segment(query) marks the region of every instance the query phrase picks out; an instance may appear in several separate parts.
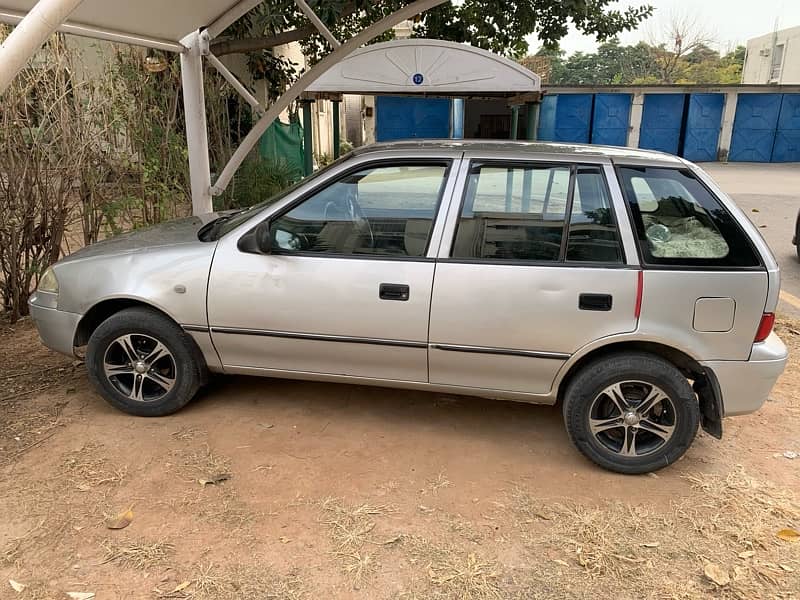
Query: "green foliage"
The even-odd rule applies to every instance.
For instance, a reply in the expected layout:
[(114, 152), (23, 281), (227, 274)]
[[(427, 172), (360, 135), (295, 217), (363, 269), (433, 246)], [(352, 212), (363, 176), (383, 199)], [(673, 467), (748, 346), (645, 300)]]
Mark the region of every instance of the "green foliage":
[(723, 56), (702, 43), (683, 57), (671, 56), (673, 63), (669, 74), (672, 82), (665, 80), (665, 73), (659, 61), (665, 50), (651, 46), (643, 42), (629, 46), (621, 46), (616, 38), (600, 45), (595, 53), (576, 52), (566, 59), (558, 48), (544, 48), (534, 57), (527, 57), (520, 62), (529, 67), (540, 63), (543, 56), (549, 63), (549, 83), (556, 85), (640, 85), (672, 83), (685, 84), (724, 84), (740, 82), (744, 56), (744, 48), (740, 47)]
[(300, 179), (303, 175), (286, 161), (270, 159), (252, 155), (243, 164), (237, 172), (229, 189), (217, 202), (216, 210), (223, 210), (248, 207), (264, 201), (276, 195)]

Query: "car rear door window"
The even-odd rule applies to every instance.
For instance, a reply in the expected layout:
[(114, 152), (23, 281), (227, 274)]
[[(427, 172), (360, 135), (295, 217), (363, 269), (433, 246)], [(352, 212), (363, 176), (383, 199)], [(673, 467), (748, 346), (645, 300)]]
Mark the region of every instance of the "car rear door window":
[(350, 173), (307, 198), (287, 212), (273, 220), (271, 227), (273, 243), (278, 251), (308, 252), (342, 255), (377, 255), (423, 257), (426, 252), (434, 221), (447, 177), (449, 163), (374, 166)]
[(574, 192), (569, 229), (569, 234), (566, 257), (568, 261), (585, 262), (620, 263), (623, 259), (621, 244), (605, 180), (599, 167), (578, 166), (576, 171)]
[(532, 164), (519, 165), (477, 164), (471, 169), (451, 254), (453, 259), (548, 262), (622, 262), (622, 254), (613, 213), (603, 175), (599, 168), (587, 166)]
[(647, 264), (681, 266), (721, 266), (754, 267), (760, 263), (746, 235), (720, 201), (687, 170), (650, 167), (624, 167), (619, 169), (621, 184), (631, 211), (643, 260)]

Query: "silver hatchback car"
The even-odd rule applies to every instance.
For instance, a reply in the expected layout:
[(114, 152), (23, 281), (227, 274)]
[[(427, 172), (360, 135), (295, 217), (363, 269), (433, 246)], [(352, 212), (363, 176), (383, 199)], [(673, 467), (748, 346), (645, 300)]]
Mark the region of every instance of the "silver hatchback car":
[(157, 416), (173, 413), (190, 401), (211, 372), (389, 386), (547, 404), (561, 403), (568, 436), (579, 450), (602, 467), (625, 473), (643, 473), (671, 464), (687, 450), (700, 426), (720, 438), (723, 417), (752, 412), (760, 408), (787, 362), (787, 349), (772, 331), (780, 284), (778, 266), (758, 230), (699, 167), (671, 155), (633, 149), (544, 143), (418, 142), (377, 145), (357, 150), (274, 199), (241, 212), (184, 219), (109, 239), (68, 256), (47, 271), (29, 304), (44, 344), (70, 356), (83, 347), (90, 379), (107, 402), (133, 415)]

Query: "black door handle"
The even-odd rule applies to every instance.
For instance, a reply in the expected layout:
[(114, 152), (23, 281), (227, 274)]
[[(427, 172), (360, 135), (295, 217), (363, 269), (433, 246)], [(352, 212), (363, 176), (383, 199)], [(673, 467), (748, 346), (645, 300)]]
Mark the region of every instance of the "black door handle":
[(379, 287), (379, 296), (381, 300), (404, 301), (408, 301), (410, 296), (410, 289), (408, 285), (400, 284), (381, 283)]
[(602, 294), (584, 293), (579, 295), (579, 310), (598, 311), (609, 311), (612, 309), (613, 301), (613, 297), (609, 294)]

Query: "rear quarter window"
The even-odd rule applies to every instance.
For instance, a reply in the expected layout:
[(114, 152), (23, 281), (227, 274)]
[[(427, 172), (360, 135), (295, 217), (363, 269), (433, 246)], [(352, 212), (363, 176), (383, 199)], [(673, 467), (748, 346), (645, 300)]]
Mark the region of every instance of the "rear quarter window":
[(631, 214), (644, 264), (695, 267), (758, 267), (761, 262), (747, 236), (733, 217), (715, 196), (687, 170), (649, 167), (620, 167), (617, 171)]

